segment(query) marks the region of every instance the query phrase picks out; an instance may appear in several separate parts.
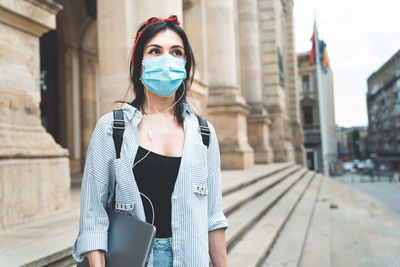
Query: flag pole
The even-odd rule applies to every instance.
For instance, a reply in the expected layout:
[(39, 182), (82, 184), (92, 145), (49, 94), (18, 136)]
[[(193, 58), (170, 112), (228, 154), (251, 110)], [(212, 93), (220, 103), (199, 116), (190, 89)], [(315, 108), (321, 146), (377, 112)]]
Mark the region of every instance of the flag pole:
[(314, 13), (314, 30), (315, 54), (316, 70), (319, 105), (319, 112), (321, 139), (322, 148), (321, 155), (322, 153), (323, 170), (323, 174), (329, 178), (329, 170), (328, 149), (328, 129), (327, 127), (328, 123), (326, 113), (326, 91), (323, 84), (322, 79), (322, 69), (321, 71), (322, 66), (320, 61), (319, 40), (317, 26), (316, 21), (315, 10)]

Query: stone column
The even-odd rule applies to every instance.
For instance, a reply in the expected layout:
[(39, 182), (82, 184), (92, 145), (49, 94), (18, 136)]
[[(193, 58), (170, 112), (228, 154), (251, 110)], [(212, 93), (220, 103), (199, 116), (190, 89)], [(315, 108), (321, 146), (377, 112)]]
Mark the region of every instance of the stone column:
[[(130, 54), (133, 44), (133, 40), (137, 27), (135, 17), (135, 0), (117, 0), (113, 1), (103, 0), (97, 0), (97, 7), (98, 44), (99, 65), (100, 97), (100, 113), (104, 114), (114, 109), (120, 108), (120, 105), (114, 104), (114, 101), (123, 99), (128, 89), (129, 83), (129, 68)], [(133, 91), (131, 87), (128, 99), (132, 99)]]
[(288, 73), (287, 78), (287, 95), (289, 99), (288, 104), (289, 102), (288, 112), (289, 110), (290, 123), (292, 138), (292, 142), (294, 149), (295, 155), (295, 159), (296, 163), (305, 166), (306, 162), (306, 155), (304, 145), (304, 135), (301, 120), (299, 93), (300, 88), (298, 80), (298, 71), (297, 56), (295, 50), (294, 38), (293, 17), (293, 1), (291, 0), (286, 2), (286, 33), (287, 55), (287, 59), (286, 61)]
[(273, 161), (273, 151), (269, 142), (269, 126), (271, 122), (265, 106), (262, 101), (262, 91), (261, 70), (260, 51), (258, 17), (258, 11), (257, 0), (238, 0), (239, 24), (240, 52), (240, 61), (242, 66), (241, 71), (241, 83), (242, 91), (250, 108), (250, 113), (247, 119), (248, 134), (249, 142), (255, 152), (255, 163), (268, 163)]
[(187, 35), (195, 57), (196, 65), (196, 70), (193, 83), (190, 89), (187, 100), (194, 111), (204, 116), (207, 116), (206, 102), (206, 98), (208, 90), (208, 86), (207, 63), (206, 58), (207, 50), (206, 42), (207, 44), (205, 13), (205, 0), (194, 0), (190, 1), (184, 1), (183, 10), (183, 19), (184, 29)]
[(0, 67), (1, 78), (0, 83), (0, 228), (8, 227), (31, 219), (69, 210), (70, 206), (70, 179), (68, 151), (56, 143), (51, 135), (47, 133), (41, 123), (39, 102), (41, 97), (40, 78), (40, 70), (39, 37), (46, 32), (56, 27), (56, 14), (63, 6), (53, 1), (28, 1), (18, 0), (12, 1), (0, 0), (0, 52), (1, 56)]
[(286, 110), (286, 103), (284, 87), (280, 81), (280, 75), (278, 51), (284, 52), (284, 41), (282, 37), (283, 30), (281, 26), (282, 2), (277, 0), (258, 0), (259, 6), (260, 43), (261, 49), (263, 87), (263, 101), (266, 105), (271, 118), (270, 132), (271, 134), (270, 142), (274, 152), (274, 162), (281, 162), (295, 161), (293, 148), (289, 136), (290, 131), (288, 122), (289, 120)]
[(183, 23), (183, 0), (167, 0), (169, 1), (161, 0), (147, 0), (145, 1), (137, 1), (136, 8), (137, 6), (136, 19), (137, 25), (143, 22), (146, 22), (149, 17), (155, 17), (166, 18), (171, 15), (177, 15), (180, 21)]
[(97, 43), (97, 27), (95, 22), (93, 22), (85, 34), (79, 56), (81, 73), (80, 82), (82, 88), (80, 97), (82, 105), (81, 104), (82, 110), (81, 116), (82, 124), (82, 152), (85, 156), (98, 118), (97, 109), (98, 94), (97, 73), (98, 64)]
[(207, 46), (207, 52), (209, 87), (208, 104), (208, 118), (214, 125), (217, 133), (220, 146), (221, 156), (221, 165), (223, 169), (246, 169), (254, 165), (254, 152), (248, 143), (247, 134), (247, 120), (246, 118), (249, 113), (249, 109), (237, 83), (237, 70), (236, 51), (232, 0), (206, 0)]

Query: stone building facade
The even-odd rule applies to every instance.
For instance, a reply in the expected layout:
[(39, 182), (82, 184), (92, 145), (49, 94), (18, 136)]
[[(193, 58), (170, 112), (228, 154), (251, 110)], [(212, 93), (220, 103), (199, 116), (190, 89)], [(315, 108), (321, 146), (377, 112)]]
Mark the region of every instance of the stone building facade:
[[(333, 76), (331, 68), (327, 68), (325, 73), (321, 73), (321, 80), (322, 88), (318, 88), (316, 65), (309, 62), (310, 52), (298, 53), (299, 79), (301, 82), (300, 105), (302, 117), (301, 116), (305, 139), (304, 144), (306, 150), (307, 164), (309, 169), (323, 172), (323, 163), (322, 159), (323, 155), (322, 150), (321, 125), (320, 121), (323, 119), (327, 120), (328, 130), (328, 140), (327, 151), (329, 167), (331, 173), (335, 171), (337, 158), (337, 147), (336, 128), (334, 112), (334, 97)], [(326, 117), (321, 119), (318, 93), (320, 90), (326, 90), (326, 105), (324, 105)]]
[(400, 169), (400, 163), (399, 159), (400, 155), (400, 49), (386, 62), (379, 69), (369, 76), (367, 81), (368, 85), (368, 91), (366, 96), (368, 115), (368, 129), (369, 133), (368, 148), (369, 153), (372, 153), (374, 161), (379, 161), (386, 162), (387, 168), (398, 170)]
[(125, 95), (129, 85), (129, 57), (137, 27), (150, 16), (165, 17), (175, 13), (180, 19), (194, 51), (198, 68), (188, 101), (193, 108), (213, 123), (219, 136), (222, 169), (246, 169), (260, 163), (283, 162), (294, 162), (305, 165), (305, 158), (299, 101), (297, 58), (294, 45), (293, 12), (293, 0), (115, 0), (18, 0), (12, 1), (0, 0), (0, 51), (1, 57), (0, 104), (0, 229), (28, 219), (69, 209), (70, 173), (78, 173), (83, 170), (86, 153), (96, 121), (103, 114), (121, 106), (114, 104), (115, 100), (132, 100), (133, 94)]

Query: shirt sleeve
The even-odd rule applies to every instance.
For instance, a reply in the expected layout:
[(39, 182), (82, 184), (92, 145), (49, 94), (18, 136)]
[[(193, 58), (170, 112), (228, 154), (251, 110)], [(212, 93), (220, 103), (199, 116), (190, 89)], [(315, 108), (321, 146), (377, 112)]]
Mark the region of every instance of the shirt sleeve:
[(108, 195), (108, 188), (110, 173), (110, 165), (115, 155), (115, 150), (112, 135), (111, 120), (106, 116), (110, 116), (110, 113), (102, 116), (97, 122), (90, 141), (87, 152), (82, 181), (81, 190), (80, 221), (79, 219), (79, 232), (72, 249), (72, 256), (77, 262), (82, 262), (88, 251), (97, 250), (107, 251), (108, 233), (109, 219), (105, 207)]
[(208, 231), (212, 231), (219, 228), (223, 228), (227, 229), (229, 226), (228, 222), (223, 212), (222, 198), (221, 181), (220, 157), (220, 153), (218, 141), (215, 130), (212, 124), (208, 120), (208, 124), (211, 133), (209, 142), (207, 162), (208, 166)]

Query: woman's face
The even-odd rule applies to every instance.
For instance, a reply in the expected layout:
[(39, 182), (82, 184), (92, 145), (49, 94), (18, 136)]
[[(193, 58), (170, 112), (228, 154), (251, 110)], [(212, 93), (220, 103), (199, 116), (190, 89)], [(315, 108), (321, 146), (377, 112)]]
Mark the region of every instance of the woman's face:
[[(166, 31), (162, 31), (157, 34), (145, 44), (143, 58), (143, 60), (150, 58), (164, 55), (169, 54), (175, 57), (181, 58), (185, 59), (185, 55), (183, 43), (179, 35), (175, 32), (169, 29), (164, 30)], [(142, 70), (143, 72), (143, 65)]]

